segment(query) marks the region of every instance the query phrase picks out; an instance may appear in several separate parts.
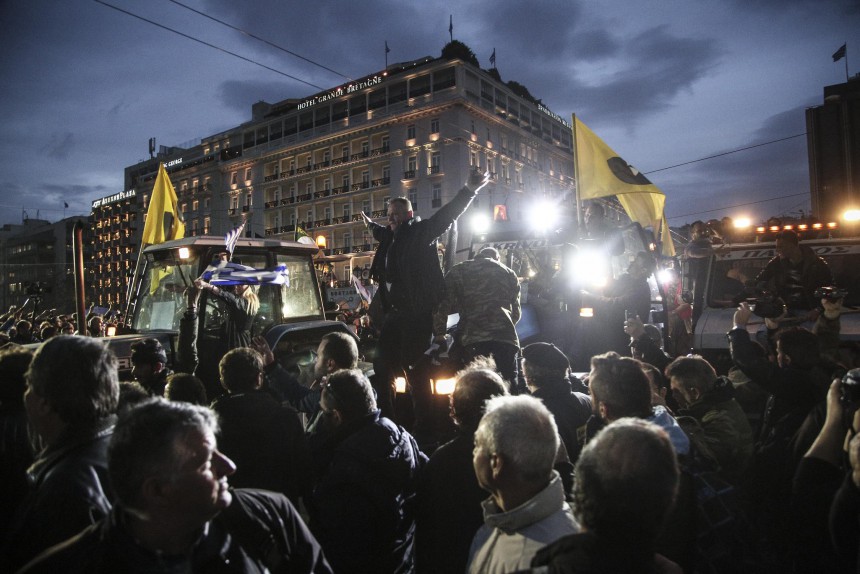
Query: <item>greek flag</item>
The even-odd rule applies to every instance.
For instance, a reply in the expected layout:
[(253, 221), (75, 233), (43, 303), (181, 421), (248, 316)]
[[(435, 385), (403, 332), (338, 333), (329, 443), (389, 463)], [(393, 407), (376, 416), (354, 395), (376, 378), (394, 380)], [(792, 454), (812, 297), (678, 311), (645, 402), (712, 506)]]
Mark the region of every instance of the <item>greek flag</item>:
[(244, 230), (245, 224), (245, 220), (238, 227), (228, 232), (225, 236), (225, 241), (226, 249), (228, 253), (228, 258), (232, 258), (233, 253), (238, 239), (242, 234)]
[(213, 285), (219, 286), (244, 285), (282, 285), (289, 286), (289, 272), (285, 265), (279, 265), (272, 269), (266, 269), (260, 270), (247, 266), (227, 261), (221, 261), (214, 265), (210, 264), (200, 277)]

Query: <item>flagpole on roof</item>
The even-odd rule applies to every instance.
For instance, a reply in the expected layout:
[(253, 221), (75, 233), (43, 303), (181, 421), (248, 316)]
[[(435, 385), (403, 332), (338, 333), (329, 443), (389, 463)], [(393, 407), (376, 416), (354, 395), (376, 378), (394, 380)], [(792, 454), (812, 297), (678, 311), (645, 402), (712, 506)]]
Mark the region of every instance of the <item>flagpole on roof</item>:
[(849, 70), (848, 65), (847, 44), (847, 40), (844, 45), (846, 49), (845, 51), (845, 55), (844, 60), (845, 58), (845, 64), (846, 84), (849, 80)]
[(450, 41), (453, 41), (453, 14), (449, 15), (449, 29)]

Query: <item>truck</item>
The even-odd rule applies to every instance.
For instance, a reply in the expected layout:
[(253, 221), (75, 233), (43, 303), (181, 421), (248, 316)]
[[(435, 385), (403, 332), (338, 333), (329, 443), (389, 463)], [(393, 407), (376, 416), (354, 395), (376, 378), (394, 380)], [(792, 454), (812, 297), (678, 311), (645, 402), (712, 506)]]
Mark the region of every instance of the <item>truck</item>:
[[(326, 319), (320, 288), (314, 268), (314, 257), (320, 251), (316, 245), (280, 240), (239, 238), (232, 256), (232, 261), (256, 269), (272, 269), (278, 266), (284, 266), (288, 280), (281, 285), (262, 284), (259, 289), (260, 309), (254, 320), (251, 335), (263, 335), (282, 364), (295, 370), (312, 365), (315, 351), (322, 336), (334, 330), (353, 334), (343, 322)], [(129, 286), (127, 309), (120, 335), (105, 339), (118, 358), (121, 378), (130, 378), (131, 364), (131, 344), (144, 338), (153, 337), (162, 342), (171, 360), (176, 358), (180, 319), (186, 308), (184, 292), (225, 250), (224, 237), (194, 236), (149, 246), (141, 252), (136, 270)], [(200, 362), (197, 373), (209, 388), (217, 387), (217, 363), (221, 355), (218, 350), (226, 311), (219, 300), (203, 291), (198, 306), (198, 334), (197, 345)]]
[[(759, 235), (764, 241), (735, 243), (716, 245), (712, 255), (700, 261), (706, 268), (704, 285), (686, 284), (691, 289), (702, 289), (703, 310), (695, 325), (693, 335), (693, 348), (717, 367), (718, 371), (725, 372), (730, 365), (728, 342), (726, 335), (733, 326), (733, 318), (744, 284), (750, 285), (758, 274), (775, 255), (774, 242), (771, 237)], [(809, 247), (829, 264), (835, 286), (846, 290), (847, 294), (843, 301), (843, 313), (841, 317), (841, 342), (846, 348), (856, 345), (860, 338), (860, 251), (860, 237), (826, 237), (804, 239), (801, 234), (801, 244)], [(752, 336), (765, 328), (763, 319), (754, 317), (747, 327)], [(685, 281), (691, 281), (690, 273), (685, 273)], [(808, 322), (801, 325), (811, 329), (813, 324)]]

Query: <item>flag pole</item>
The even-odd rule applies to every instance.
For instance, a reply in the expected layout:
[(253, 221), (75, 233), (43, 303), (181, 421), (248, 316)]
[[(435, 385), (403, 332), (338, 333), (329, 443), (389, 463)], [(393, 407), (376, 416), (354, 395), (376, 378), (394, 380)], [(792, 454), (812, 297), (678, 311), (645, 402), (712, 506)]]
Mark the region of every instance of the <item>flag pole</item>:
[(582, 220), (580, 195), (579, 156), (577, 148), (576, 115), (577, 114), (573, 113), (571, 126), (573, 138), (574, 171), (575, 189), (576, 216), (577, 220), (577, 233), (581, 239), (582, 235)]
[(845, 61), (845, 65), (846, 83), (850, 82), (849, 81), (849, 75), (847, 45), (847, 40), (845, 43), (846, 50), (845, 51), (845, 58), (844, 56)]

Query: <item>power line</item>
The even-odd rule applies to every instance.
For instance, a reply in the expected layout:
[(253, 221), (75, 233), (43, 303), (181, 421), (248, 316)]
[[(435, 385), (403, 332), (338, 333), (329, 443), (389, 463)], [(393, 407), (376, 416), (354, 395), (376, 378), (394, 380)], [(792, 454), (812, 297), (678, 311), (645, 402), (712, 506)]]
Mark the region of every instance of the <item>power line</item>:
[(199, 43), (263, 68), (307, 85), (321, 91), (325, 88), (323, 88), (312, 83), (266, 65), (256, 61), (194, 37), (154, 21), (138, 15), (108, 3), (102, 0), (94, 0), (95, 2), (156, 26), (163, 29), (174, 33), (185, 38)]
[(646, 175), (687, 165), (732, 154), (772, 144), (807, 135), (805, 131), (804, 133), (794, 135), (766, 142), (745, 147), (698, 159), (685, 162), (667, 167), (662, 168), (642, 173)]
[(756, 201), (744, 203), (721, 207), (703, 211), (699, 211), (675, 216), (668, 217), (667, 219), (677, 219), (694, 215), (697, 215), (735, 208), (740, 207), (784, 199), (804, 195), (808, 195), (808, 193), (805, 192), (799, 193), (787, 195)]
[(221, 20), (187, 5), (182, 3), (177, 0), (169, 0), (170, 2), (225, 26), (264, 43), (268, 45), (327, 71), (344, 78), (349, 81), (353, 79), (326, 66), (287, 49), (252, 33)]

